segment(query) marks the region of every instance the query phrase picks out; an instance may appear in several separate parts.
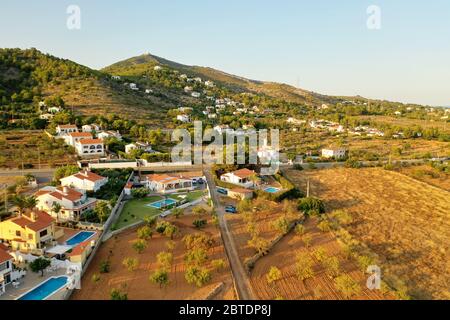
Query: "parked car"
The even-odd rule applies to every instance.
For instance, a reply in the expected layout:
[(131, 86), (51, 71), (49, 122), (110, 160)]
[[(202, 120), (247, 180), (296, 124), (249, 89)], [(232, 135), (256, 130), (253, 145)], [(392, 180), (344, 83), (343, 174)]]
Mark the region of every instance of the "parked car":
[(237, 210), (235, 206), (229, 205), (225, 207), (225, 212), (228, 213), (236, 214), (237, 212)]
[(224, 195), (228, 195), (228, 191), (226, 189), (222, 188), (217, 188), (217, 192)]

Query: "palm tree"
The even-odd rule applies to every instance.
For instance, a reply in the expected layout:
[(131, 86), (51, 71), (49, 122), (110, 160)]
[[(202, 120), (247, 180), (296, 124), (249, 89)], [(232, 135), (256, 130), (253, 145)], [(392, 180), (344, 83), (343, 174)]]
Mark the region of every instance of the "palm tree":
[(11, 200), (17, 208), (20, 215), (21, 215), (26, 208), (26, 204), (25, 197), (20, 195), (14, 195)]
[(30, 197), (26, 197), (25, 200), (26, 209), (31, 209), (35, 208), (37, 204), (37, 200), (35, 196), (28, 196)]
[(59, 215), (61, 211), (62, 207), (58, 202), (54, 202), (52, 206), (52, 212), (55, 213), (56, 217), (56, 220), (59, 221)]

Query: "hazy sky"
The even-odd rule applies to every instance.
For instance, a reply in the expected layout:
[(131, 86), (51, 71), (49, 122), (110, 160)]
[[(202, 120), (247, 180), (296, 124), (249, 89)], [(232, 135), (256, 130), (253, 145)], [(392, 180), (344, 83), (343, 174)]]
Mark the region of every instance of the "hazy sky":
[[(274, 0), (270, 1), (260, 0), (150, 0), (146, 1), (66, 0), (12, 1), (0, 0), (0, 47), (36, 48), (60, 57), (67, 58), (94, 68), (99, 68), (121, 60), (147, 52), (185, 64), (207, 66), (252, 79), (282, 82), (325, 94), (342, 95), (362, 95), (367, 97), (437, 105), (450, 105), (450, 0), (413, 1), (401, 0), (340, 0)], [(73, 3), (81, 8), (81, 30), (70, 30), (66, 27), (67, 7)], [(366, 23), (369, 16), (366, 11), (369, 5), (378, 5), (381, 10), (381, 30), (368, 30)]]

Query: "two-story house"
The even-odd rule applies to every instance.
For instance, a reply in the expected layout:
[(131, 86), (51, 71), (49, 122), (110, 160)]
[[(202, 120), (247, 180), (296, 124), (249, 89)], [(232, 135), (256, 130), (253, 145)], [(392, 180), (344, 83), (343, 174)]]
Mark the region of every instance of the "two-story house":
[[(94, 209), (97, 200), (93, 198), (88, 198), (85, 192), (79, 191), (66, 186), (57, 188), (49, 186), (41, 189), (35, 195), (37, 202), (37, 208), (46, 212), (56, 219), (58, 222), (79, 221), (84, 212)], [(56, 202), (62, 208), (56, 213), (55, 211), (55, 206)]]
[(61, 179), (60, 180), (62, 187), (69, 187), (74, 188), (78, 190), (85, 191), (90, 191), (97, 192), (103, 186), (108, 182), (108, 178), (99, 175), (89, 171), (82, 171), (78, 173)]
[(104, 143), (102, 139), (83, 139), (75, 143), (75, 148), (79, 156), (84, 157), (100, 156), (100, 157), (105, 155), (105, 152)]
[(4, 242), (9, 243), (13, 250), (19, 250), (25, 252), (32, 252), (46, 247), (51, 245), (55, 239), (56, 235), (55, 224), (55, 219), (45, 212), (35, 209), (26, 213), (20, 214), (4, 221), (0, 223), (0, 239)]
[(11, 275), (13, 268), (13, 257), (7, 252), (6, 247), (4, 247), (1, 243), (0, 245), (0, 295), (5, 292), (6, 288), (6, 284), (7, 286), (11, 281)]
[(56, 128), (56, 133), (60, 136), (66, 135), (70, 133), (77, 132), (78, 132), (78, 129), (76, 125), (72, 125), (68, 124), (70, 125), (58, 125)]

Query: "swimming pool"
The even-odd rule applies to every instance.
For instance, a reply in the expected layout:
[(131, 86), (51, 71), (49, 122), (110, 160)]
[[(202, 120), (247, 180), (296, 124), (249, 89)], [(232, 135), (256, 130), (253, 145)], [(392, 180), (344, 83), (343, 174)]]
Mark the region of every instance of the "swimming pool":
[(81, 231), (66, 241), (66, 244), (70, 246), (74, 246), (74, 247), (80, 243), (87, 241), (87, 240), (95, 235), (95, 232), (91, 231)]
[(263, 191), (270, 193), (277, 193), (281, 190), (278, 188), (273, 187), (269, 187), (267, 188)]
[(60, 277), (53, 277), (47, 280), (18, 298), (16, 300), (45, 300), (51, 296), (64, 287), (67, 283), (69, 278), (66, 276), (62, 276)]
[(171, 206), (177, 203), (177, 201), (169, 198), (170, 199), (166, 199), (155, 202), (147, 205), (147, 206), (152, 207), (158, 209), (164, 208), (170, 206)]

